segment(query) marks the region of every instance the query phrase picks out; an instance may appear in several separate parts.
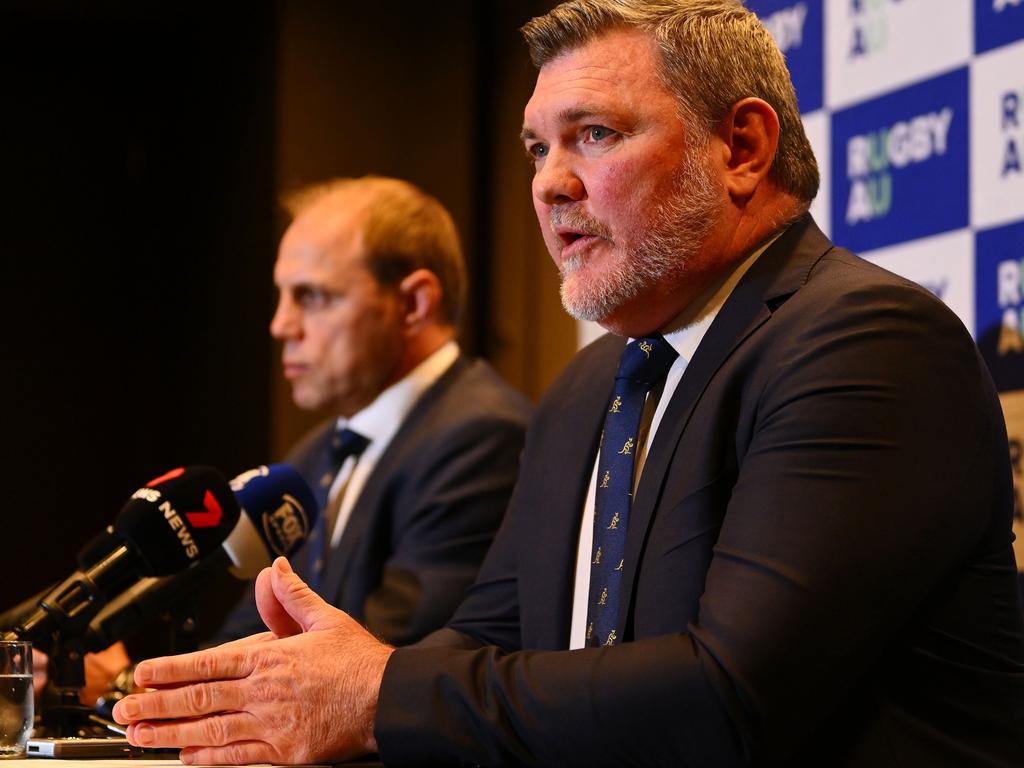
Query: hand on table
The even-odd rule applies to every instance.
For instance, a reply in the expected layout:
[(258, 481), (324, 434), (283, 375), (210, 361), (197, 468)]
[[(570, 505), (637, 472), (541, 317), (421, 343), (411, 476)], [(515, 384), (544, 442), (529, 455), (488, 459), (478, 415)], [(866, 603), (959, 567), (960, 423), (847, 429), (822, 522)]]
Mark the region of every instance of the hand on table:
[(132, 744), (147, 747), (181, 747), (182, 762), (215, 764), (335, 762), (376, 750), (373, 727), (381, 680), (392, 649), (376, 639), (348, 615), (324, 602), (293, 572), (284, 557), (259, 574), (256, 586), (257, 606), (270, 631), (197, 653), (146, 660), (136, 666), (136, 684), (157, 690), (128, 696), (113, 708), (116, 721), (129, 725), (127, 736)]

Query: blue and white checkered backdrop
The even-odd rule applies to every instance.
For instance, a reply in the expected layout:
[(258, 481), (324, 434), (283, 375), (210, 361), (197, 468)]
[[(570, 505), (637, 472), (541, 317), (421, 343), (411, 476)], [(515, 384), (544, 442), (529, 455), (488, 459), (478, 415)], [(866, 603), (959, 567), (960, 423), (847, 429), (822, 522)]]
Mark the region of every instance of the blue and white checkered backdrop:
[(787, 57), (807, 131), (822, 173), (822, 188), (811, 212), (835, 242), (930, 289), (954, 310), (978, 342), (999, 389), (1009, 432), (1017, 498), (1015, 519), (1017, 566), (1024, 572), (1024, 521), (1022, 517), (1024, 421), (1024, 0), (747, 0), (747, 6), (761, 17)]

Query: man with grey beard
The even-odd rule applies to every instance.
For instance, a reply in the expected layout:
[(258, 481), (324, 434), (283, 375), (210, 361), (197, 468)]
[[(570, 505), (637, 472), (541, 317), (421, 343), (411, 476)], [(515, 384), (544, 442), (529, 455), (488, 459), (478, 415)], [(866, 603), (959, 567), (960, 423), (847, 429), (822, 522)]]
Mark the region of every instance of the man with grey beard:
[(163, 689), (127, 698), (114, 711), (134, 744), (181, 746), (184, 763), (324, 762), (377, 750), (387, 765), (941, 766), (1020, 765), (1024, 742), (1024, 644), (1011, 543), (1012, 492), (1005, 432), (996, 395), (971, 338), (955, 316), (929, 293), (832, 245), (806, 213), (819, 181), (781, 54), (755, 16), (729, 0), (571, 0), (523, 28), (539, 73), (521, 136), (534, 165), (533, 200), (571, 314), (599, 321), (611, 333), (581, 352), (546, 397), (530, 431), (513, 502), (476, 581), (450, 624), (412, 649), (389, 649), (314, 596), (282, 558), (260, 576), (256, 597), (269, 633), (203, 653), (140, 664), (137, 683)]

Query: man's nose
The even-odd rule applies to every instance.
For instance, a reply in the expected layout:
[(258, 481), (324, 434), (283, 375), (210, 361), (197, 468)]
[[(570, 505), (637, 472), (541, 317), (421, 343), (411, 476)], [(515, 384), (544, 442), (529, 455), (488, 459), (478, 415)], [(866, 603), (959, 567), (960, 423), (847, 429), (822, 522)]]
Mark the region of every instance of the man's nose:
[(280, 340), (294, 339), (301, 337), (301, 319), (294, 303), (283, 296), (278, 303), (270, 324), (270, 332), (273, 338)]
[(586, 198), (586, 189), (571, 156), (567, 153), (552, 149), (534, 174), (533, 182), (533, 193), (536, 199), (547, 206), (581, 201)]

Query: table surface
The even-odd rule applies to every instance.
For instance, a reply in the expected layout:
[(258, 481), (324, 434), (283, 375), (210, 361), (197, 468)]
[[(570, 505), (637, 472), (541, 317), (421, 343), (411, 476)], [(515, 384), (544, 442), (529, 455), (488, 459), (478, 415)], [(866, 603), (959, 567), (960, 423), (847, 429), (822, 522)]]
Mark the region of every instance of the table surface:
[[(3, 768), (45, 768), (46, 763), (53, 763), (55, 768), (179, 768), (183, 765), (178, 759), (168, 760), (160, 760), (141, 758), (119, 759), (73, 759), (51, 758), (31, 758), (29, 759), (5, 759), (0, 762)], [(359, 761), (341, 764), (349, 768), (368, 768), (373, 767), (380, 768), (381, 764), (375, 761)], [(288, 768), (296, 768), (295, 765)]]

